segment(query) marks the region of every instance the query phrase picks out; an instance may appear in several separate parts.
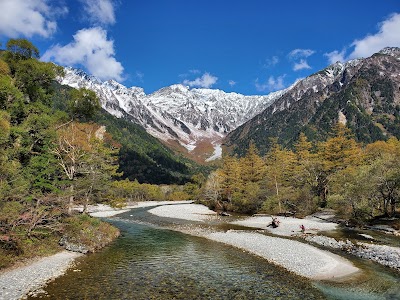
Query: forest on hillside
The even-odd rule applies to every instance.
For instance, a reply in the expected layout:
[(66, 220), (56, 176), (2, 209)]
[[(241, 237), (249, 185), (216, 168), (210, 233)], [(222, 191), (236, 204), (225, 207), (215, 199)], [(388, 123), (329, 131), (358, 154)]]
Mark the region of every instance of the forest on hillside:
[[(189, 197), (183, 188), (176, 185), (164, 187), (150, 184), (141, 184), (136, 180), (175, 183), (187, 182), (186, 191), (197, 184), (191, 178), (191, 165), (177, 160), (172, 152), (154, 139), (149, 138), (147, 133), (136, 125), (105, 114), (95, 93), (86, 89), (63, 88), (57, 83), (56, 78), (63, 75), (63, 68), (52, 63), (40, 62), (38, 49), (26, 39), (10, 39), (6, 45), (6, 50), (0, 51), (0, 261), (0, 268), (11, 264), (17, 259), (50, 253), (60, 250), (58, 243), (61, 237), (85, 244), (92, 251), (117, 234), (117, 230), (108, 224), (89, 217), (85, 214), (88, 204), (104, 202), (117, 206), (129, 201), (180, 199)], [(73, 209), (78, 205), (82, 206), (83, 214), (78, 213)], [(98, 236), (102, 237), (99, 244)]]
[(331, 135), (324, 141), (313, 143), (309, 142), (304, 134), (300, 135), (292, 150), (284, 148), (277, 143), (277, 139), (271, 139), (269, 151), (262, 157), (252, 142), (245, 156), (239, 157), (226, 155), (223, 159), (222, 166), (210, 174), (202, 192), (202, 202), (215, 209), (249, 213), (286, 214), (300, 216), (305, 216), (323, 208), (331, 208), (337, 212), (338, 217), (361, 224), (377, 217), (395, 217), (400, 196), (400, 141), (394, 137), (386, 141), (379, 141), (366, 145), (357, 142), (347, 127), (339, 123), (332, 130)]

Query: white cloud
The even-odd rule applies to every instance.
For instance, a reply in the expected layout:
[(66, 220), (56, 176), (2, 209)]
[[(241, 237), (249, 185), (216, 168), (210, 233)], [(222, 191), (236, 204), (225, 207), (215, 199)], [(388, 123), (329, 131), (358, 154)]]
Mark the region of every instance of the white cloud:
[(237, 81), (236, 83), (234, 80), (229, 80), (228, 83), (232, 88), (235, 84), (236, 86)]
[(52, 35), (57, 30), (57, 24), (55, 20), (56, 17), (68, 12), (67, 7), (50, 7), (47, 0), (0, 0), (0, 10), (1, 14), (0, 21), (0, 35), (4, 35), (8, 37), (15, 38), (22, 36), (31, 37), (35, 35), (46, 37), (46, 38)]
[(288, 55), (290, 59), (295, 59), (302, 58), (302, 57), (306, 58), (314, 54), (315, 52), (314, 50), (308, 49), (293, 49)]
[(307, 58), (315, 53), (315, 51), (310, 49), (299, 49), (299, 48), (291, 51), (288, 55), (289, 59), (293, 61), (296, 60), (300, 60), (296, 62), (295, 62), (293, 66), (293, 71), (297, 71), (305, 69), (312, 69), (306, 60), (306, 58)]
[(279, 75), (276, 79), (274, 76), (270, 76), (266, 82), (262, 83), (260, 83), (258, 77), (255, 82), (255, 86), (258, 91), (266, 91), (270, 92), (280, 90), (284, 88), (285, 88), (284, 79), (286, 75), (287, 74), (280, 76)]
[(114, 8), (115, 10), (114, 4), (112, 0), (80, 0), (84, 6), (84, 10), (88, 16), (89, 20), (95, 24), (103, 24), (101, 25), (113, 24), (116, 22)]
[(356, 40), (350, 45), (354, 47), (353, 52), (349, 56), (350, 59), (363, 57), (367, 57), (379, 51), (385, 47), (400, 47), (400, 13), (396, 13), (391, 15), (388, 19), (379, 24), (379, 32), (373, 35), (368, 35), (364, 38), (360, 40)]
[(272, 67), (279, 63), (279, 58), (278, 56), (274, 56), (270, 58), (267, 58), (265, 61), (264, 67), (267, 68)]
[(352, 43), (349, 47), (354, 49), (347, 57), (346, 54), (346, 49), (341, 51), (335, 50), (331, 52), (323, 54), (328, 58), (329, 63), (333, 63), (337, 61), (343, 62), (348, 60), (357, 58), (368, 57), (386, 47), (400, 47), (400, 13), (394, 13), (389, 18), (378, 24), (379, 29), (377, 33), (369, 35), (361, 39), (355, 40)]
[(200, 77), (199, 77), (192, 81), (188, 80), (184, 80), (183, 83), (185, 85), (189, 85), (187, 86), (194, 87), (209, 88), (217, 82), (218, 78), (206, 72)]
[(327, 57), (330, 64), (333, 64), (339, 61), (339, 62), (343, 62), (346, 60), (345, 57), (345, 49), (344, 49), (340, 52), (336, 50), (333, 51), (328, 53), (324, 53), (324, 56)]
[(311, 68), (305, 59), (300, 59), (300, 61), (294, 64), (293, 69), (295, 71), (297, 71), (305, 69), (311, 69)]
[(64, 46), (56, 45), (51, 48), (43, 55), (42, 60), (48, 61), (52, 60), (63, 65), (74, 65), (79, 64), (83, 66), (93, 75), (102, 80), (114, 79), (119, 81), (123, 80), (122, 74), (124, 69), (120, 62), (115, 59), (114, 42), (107, 39), (107, 32), (99, 27), (95, 27), (93, 28), (81, 29), (73, 36), (74, 41)]

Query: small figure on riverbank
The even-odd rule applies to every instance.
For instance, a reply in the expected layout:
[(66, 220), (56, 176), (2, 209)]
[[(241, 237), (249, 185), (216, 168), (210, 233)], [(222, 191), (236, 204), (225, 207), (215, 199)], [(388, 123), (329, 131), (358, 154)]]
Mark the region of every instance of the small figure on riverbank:
[(268, 227), (277, 228), (279, 226), (280, 222), (276, 217), (272, 217), (272, 222), (268, 225), (266, 226)]
[(304, 233), (305, 231), (305, 227), (302, 223), (302, 225), (300, 225), (301, 232)]

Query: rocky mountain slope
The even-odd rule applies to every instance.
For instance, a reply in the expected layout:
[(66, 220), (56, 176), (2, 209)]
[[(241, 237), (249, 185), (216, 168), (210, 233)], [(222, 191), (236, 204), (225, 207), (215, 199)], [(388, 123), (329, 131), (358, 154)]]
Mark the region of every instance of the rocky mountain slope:
[(243, 154), (251, 139), (263, 153), (268, 149), (269, 138), (278, 136), (278, 141), (285, 146), (291, 146), (297, 139), (300, 132), (304, 132), (311, 140), (319, 140), (325, 138), (334, 124), (338, 122), (345, 123), (353, 132), (357, 140), (367, 143), (393, 136), (400, 138), (400, 48), (386, 48), (368, 58), (353, 60), (343, 64), (338, 62), (317, 73), (297, 82), (264, 111), (228, 134), (224, 142), (227, 147), (236, 153)]
[(101, 100), (102, 106), (106, 111), (119, 118), (124, 118), (142, 126), (152, 135), (162, 140), (171, 146), (177, 147), (186, 152), (205, 160), (217, 159), (221, 154), (220, 140), (229, 132), (264, 110), (276, 99), (285, 94), (286, 90), (279, 91), (265, 96), (246, 96), (235, 93), (227, 93), (221, 90), (203, 89), (191, 89), (180, 84), (166, 87), (146, 96), (142, 88), (136, 87), (128, 88), (112, 80), (104, 82), (79, 70), (71, 68), (65, 68), (65, 77), (60, 80), (61, 84), (68, 85), (75, 88), (84, 87), (95, 91)]

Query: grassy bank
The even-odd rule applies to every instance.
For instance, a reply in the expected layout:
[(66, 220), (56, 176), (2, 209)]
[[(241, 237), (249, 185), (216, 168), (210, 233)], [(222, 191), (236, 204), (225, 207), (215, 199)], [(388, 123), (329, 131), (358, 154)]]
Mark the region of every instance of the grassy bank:
[(61, 240), (67, 240), (69, 245), (73, 244), (81, 249), (85, 249), (85, 252), (94, 252), (102, 248), (119, 236), (119, 230), (108, 223), (89, 216), (80, 214), (68, 217), (63, 220), (61, 229), (57, 232), (39, 234), (28, 236), (22, 232), (11, 237), (1, 237), (0, 242), (0, 270), (6, 268), (25, 263), (34, 258), (48, 256), (57, 253), (67, 247), (59, 245)]

